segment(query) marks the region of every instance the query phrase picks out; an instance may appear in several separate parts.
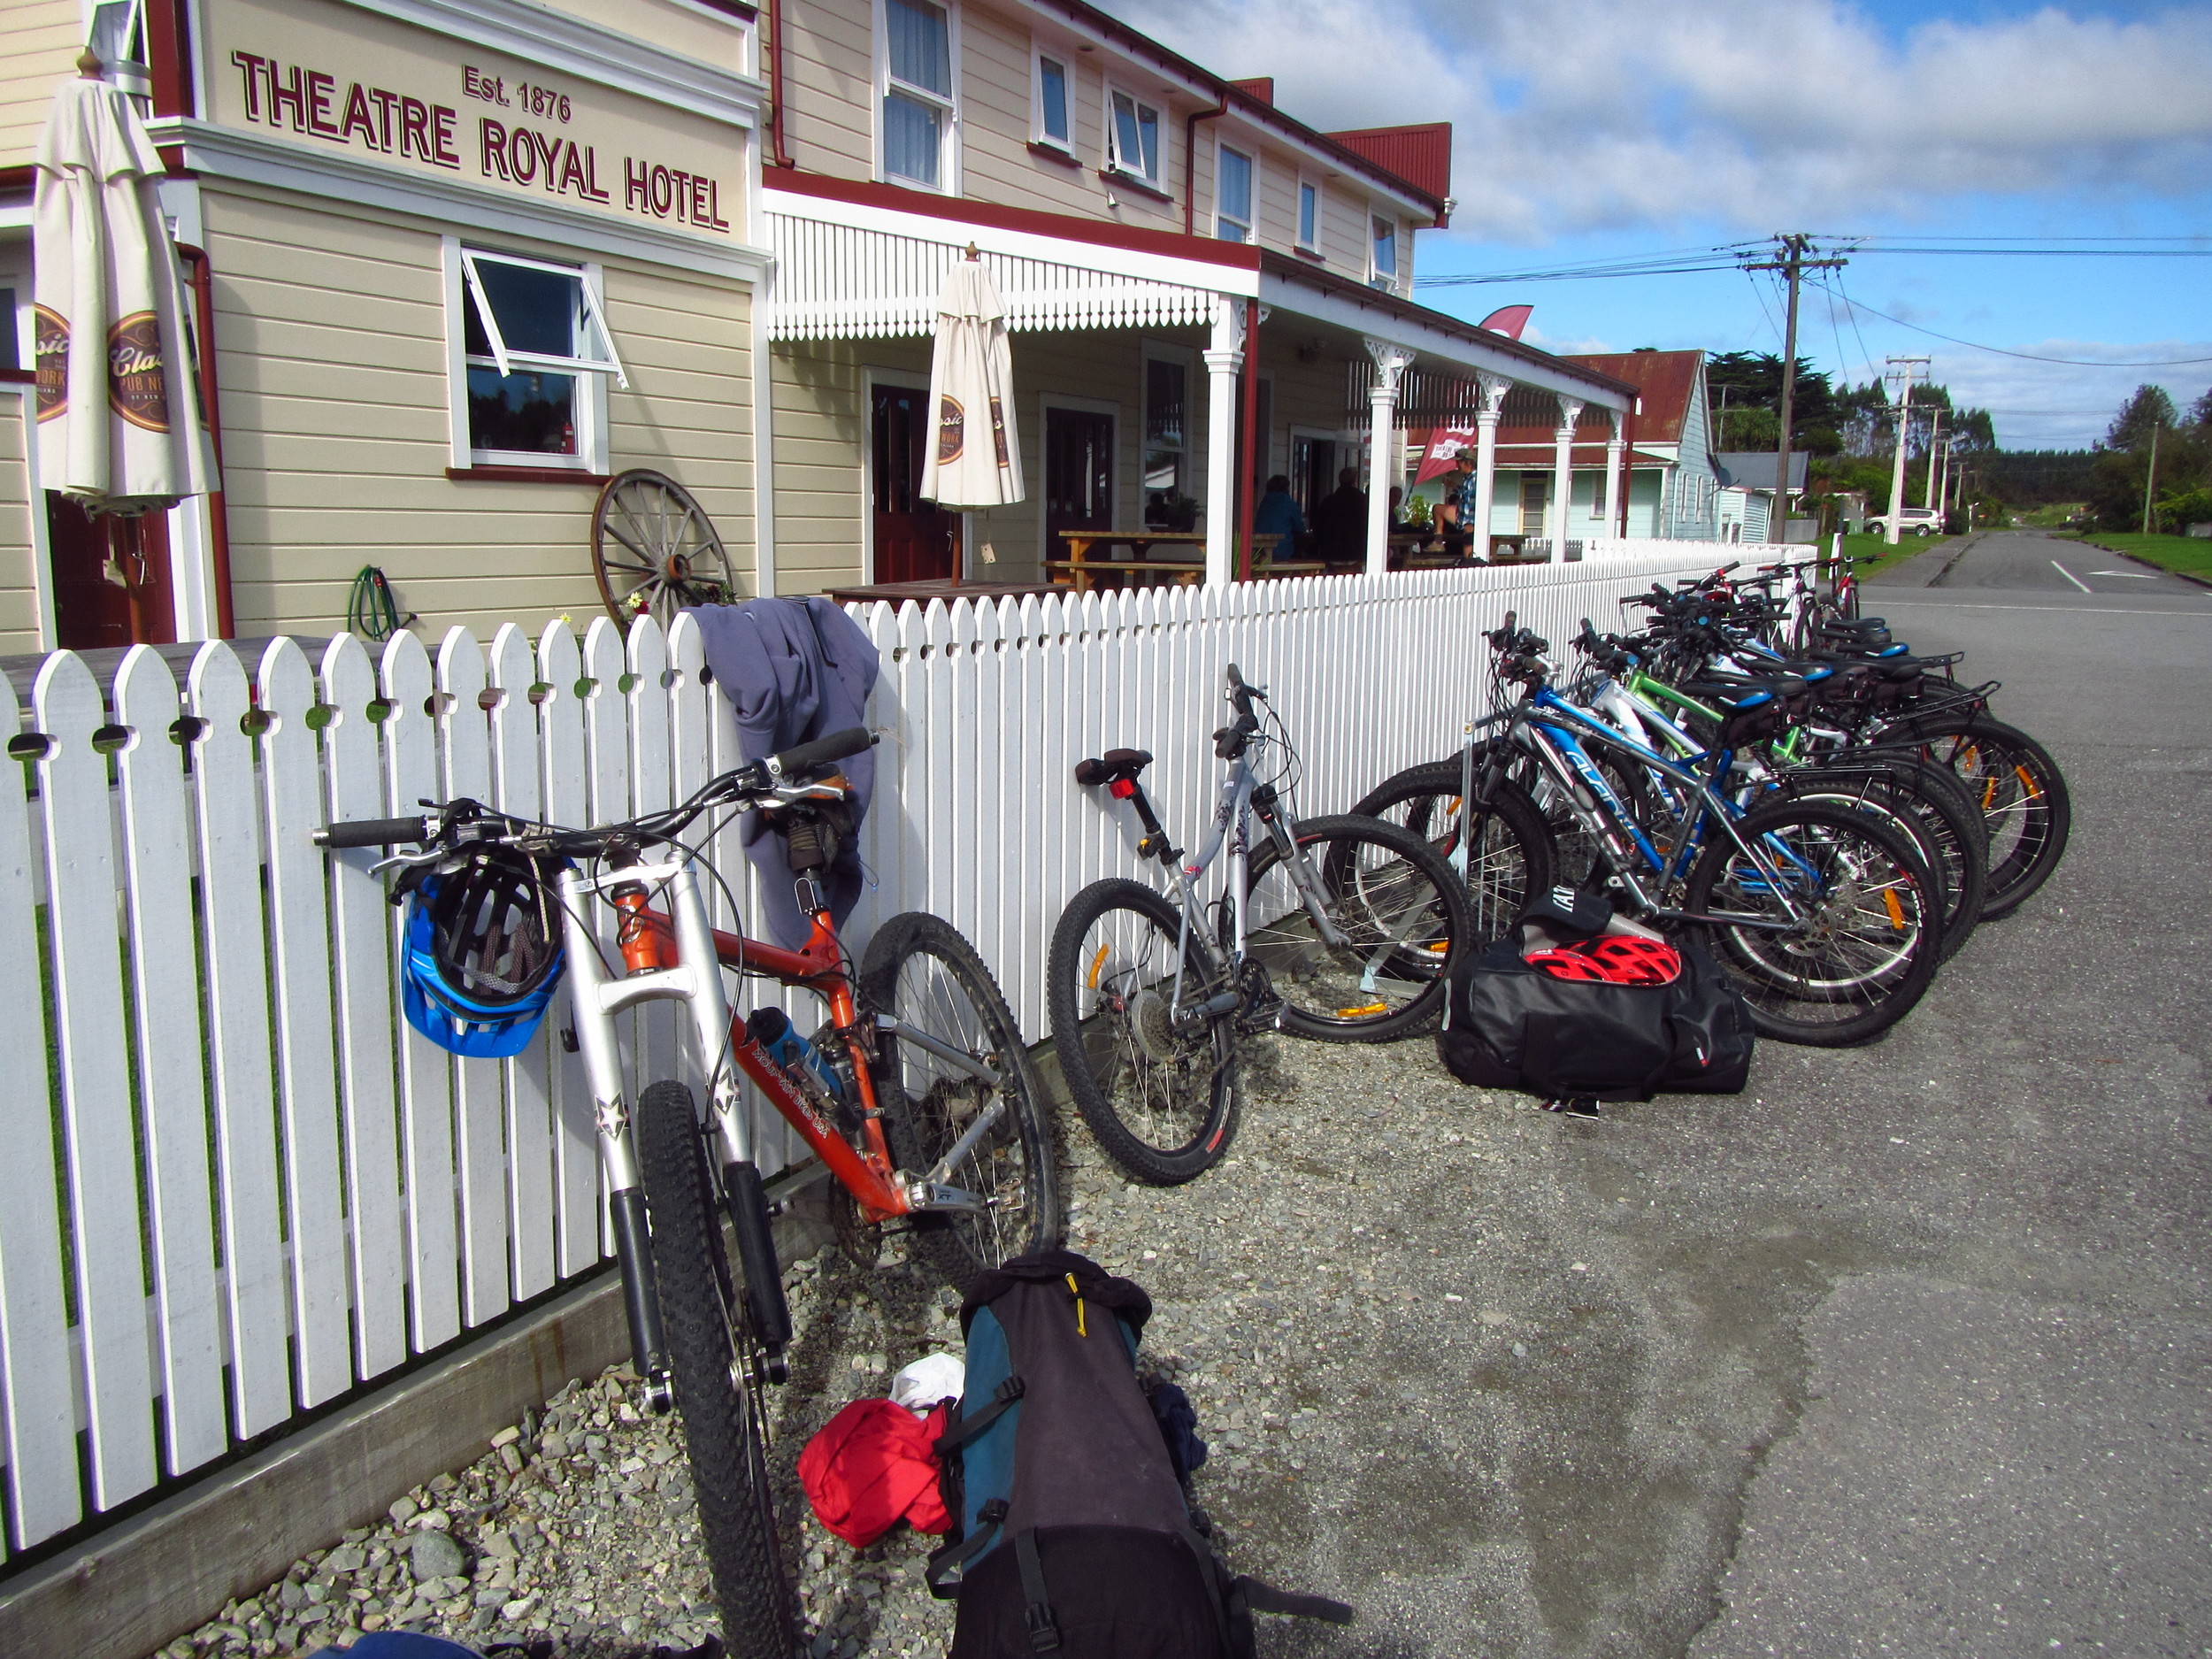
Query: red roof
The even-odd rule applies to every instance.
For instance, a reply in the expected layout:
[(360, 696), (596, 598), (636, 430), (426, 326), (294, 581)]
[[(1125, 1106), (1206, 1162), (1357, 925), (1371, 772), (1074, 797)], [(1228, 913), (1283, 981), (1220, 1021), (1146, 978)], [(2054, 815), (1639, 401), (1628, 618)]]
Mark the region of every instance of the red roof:
[(1257, 77), (1231, 81), (1229, 84), (1239, 90), (1246, 93), (1271, 107), (1274, 101), (1273, 77)]
[(1448, 121), (1328, 133), (1326, 137), (1439, 199), (1450, 196), (1452, 126)]
[[(1640, 393), (1640, 407), (1631, 418), (1631, 440), (1637, 444), (1679, 443), (1690, 400), (1697, 385), (1703, 351), (1693, 349), (1568, 356), (1560, 360), (1635, 385)], [(1518, 387), (1507, 396), (1498, 436), (1501, 450), (1514, 443), (1550, 447), (1556, 424), (1556, 405), (1550, 394)], [(1601, 409), (1578, 421), (1576, 442), (1603, 442), (1610, 434), (1610, 421)]]

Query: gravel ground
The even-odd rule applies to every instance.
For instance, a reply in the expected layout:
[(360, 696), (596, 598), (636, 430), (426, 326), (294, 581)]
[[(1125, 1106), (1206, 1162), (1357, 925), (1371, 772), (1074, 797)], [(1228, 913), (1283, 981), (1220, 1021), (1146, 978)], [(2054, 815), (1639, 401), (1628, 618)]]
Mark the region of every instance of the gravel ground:
[[(1356, 1601), (1366, 1573), (1350, 1561), (1316, 1575), (1305, 1545), (1350, 1455), (1340, 1402), (1379, 1390), (1413, 1428), (1422, 1416), (1365, 1358), (1371, 1339), (1410, 1291), (1397, 1264), (1408, 1252), (1435, 1257), (1445, 1245), (1409, 1232), (1393, 1173), (1416, 1168), (1455, 1185), (1480, 1179), (1495, 1146), (1557, 1121), (1448, 1081), (1425, 1038), (1385, 1048), (1338, 1048), (1263, 1038), (1248, 1056), (1248, 1113), (1239, 1143), (1225, 1164), (1188, 1187), (1160, 1190), (1124, 1182), (1071, 1114), (1064, 1125), (1071, 1245), (1148, 1287), (1156, 1302), (1143, 1363), (1188, 1390), (1213, 1455), (1194, 1482), (1233, 1566)], [(395, 1502), (389, 1521), (297, 1562), (284, 1579), (163, 1651), (171, 1656), (308, 1654), (386, 1627), (420, 1629), (488, 1648), (520, 1643), (537, 1659), (621, 1659), (698, 1648), (717, 1628), (677, 1425), (637, 1411), (626, 1366), (564, 1391), (500, 1435), (482, 1459)], [(795, 1569), (810, 1656), (941, 1655), (952, 1632), (952, 1609), (926, 1594), (919, 1566), (936, 1541), (902, 1527), (870, 1550), (854, 1551), (813, 1521), (791, 1471), (804, 1440), (849, 1400), (887, 1393), (893, 1371), (933, 1349), (960, 1350), (956, 1296), (912, 1264), (895, 1240), (867, 1268), (833, 1246), (787, 1272), (796, 1332), (775, 1436), (784, 1482), (786, 1558)], [(1527, 1354), (1509, 1317), (1486, 1305), (1471, 1282), (1443, 1301), (1464, 1338), (1497, 1365)]]

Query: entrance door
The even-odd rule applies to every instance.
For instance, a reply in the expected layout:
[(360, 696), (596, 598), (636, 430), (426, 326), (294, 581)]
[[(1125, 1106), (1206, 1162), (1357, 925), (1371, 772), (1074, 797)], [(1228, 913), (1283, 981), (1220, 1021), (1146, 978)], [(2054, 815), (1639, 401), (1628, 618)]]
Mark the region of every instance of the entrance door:
[(1045, 410), (1045, 519), (1048, 560), (1067, 557), (1058, 534), (1067, 530), (1104, 530), (1113, 528), (1113, 468), (1115, 419), (1110, 414), (1049, 407)]
[[(173, 641), (174, 626), (165, 514), (150, 513), (120, 528), (121, 539), (137, 538), (143, 573), (135, 595), (107, 580), (104, 569), (109, 552), (109, 521), (94, 519), (73, 501), (50, 490), (46, 495), (51, 567), (54, 580), (58, 644), (65, 649), (87, 649)], [(138, 627), (133, 625), (133, 598), (138, 611)]]
[(1294, 434), (1291, 442), (1291, 485), (1293, 495), (1310, 523), (1316, 506), (1337, 489), (1337, 443), (1333, 440)]
[(918, 497), (929, 429), (927, 390), (877, 384), (872, 396), (873, 581), (881, 582), (949, 579), (956, 575), (960, 516)]

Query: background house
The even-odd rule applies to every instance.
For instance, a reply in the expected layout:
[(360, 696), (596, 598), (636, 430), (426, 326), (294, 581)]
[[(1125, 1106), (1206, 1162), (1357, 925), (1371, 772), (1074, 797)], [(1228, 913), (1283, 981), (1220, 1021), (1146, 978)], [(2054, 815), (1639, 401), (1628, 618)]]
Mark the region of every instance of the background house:
[[(1778, 457), (1771, 452), (1721, 452), (1714, 457), (1718, 483), (1716, 494), (1716, 535), (1722, 541), (1760, 542), (1782, 540), (1781, 535), (1769, 536), (1770, 529), (1778, 527), (1773, 506)], [(1794, 451), (1790, 454), (1787, 483), (1789, 505), (1785, 518), (1802, 502), (1807, 485), (1809, 454)]]

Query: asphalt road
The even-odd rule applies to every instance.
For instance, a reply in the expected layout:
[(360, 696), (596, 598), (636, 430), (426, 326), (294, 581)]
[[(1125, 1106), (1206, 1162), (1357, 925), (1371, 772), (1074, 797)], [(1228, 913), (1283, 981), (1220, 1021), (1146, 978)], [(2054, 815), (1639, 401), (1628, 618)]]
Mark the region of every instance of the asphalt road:
[[(2212, 1306), (2208, 1306), (2212, 934), (2212, 593), (2074, 542), (2007, 534), (1936, 549), (1870, 588), (1867, 607), (1921, 649), (1966, 649), (1973, 674), (2002, 679), (1995, 711), (2050, 747), (2071, 785), (2072, 843), (2056, 876), (2012, 918), (1980, 929), (1907, 1021), (1868, 1048), (1825, 1050), (1765, 1044), (1742, 1098), (1667, 1097), (1584, 1118), (1543, 1115), (1453, 1089), (1411, 1046), (1297, 1056), (1315, 1109), (1363, 1086), (1394, 1127), (1364, 1156), (1386, 1161), (1403, 1128), (1432, 1167), (1392, 1198), (1388, 1231), (1408, 1241), (1386, 1279), (1398, 1308), (1351, 1373), (1315, 1387), (1349, 1443), (1248, 1517), (1259, 1484), (1225, 1493), (1217, 1510), (1248, 1521), (1263, 1572), (1356, 1601), (1362, 1623), (1341, 1633), (1273, 1625), (1263, 1651), (1334, 1655), (1743, 1655), (2212, 1654)], [(1296, 1183), (1296, 1094), (1252, 1112), (1251, 1154), (1279, 1133), (1274, 1179)]]

